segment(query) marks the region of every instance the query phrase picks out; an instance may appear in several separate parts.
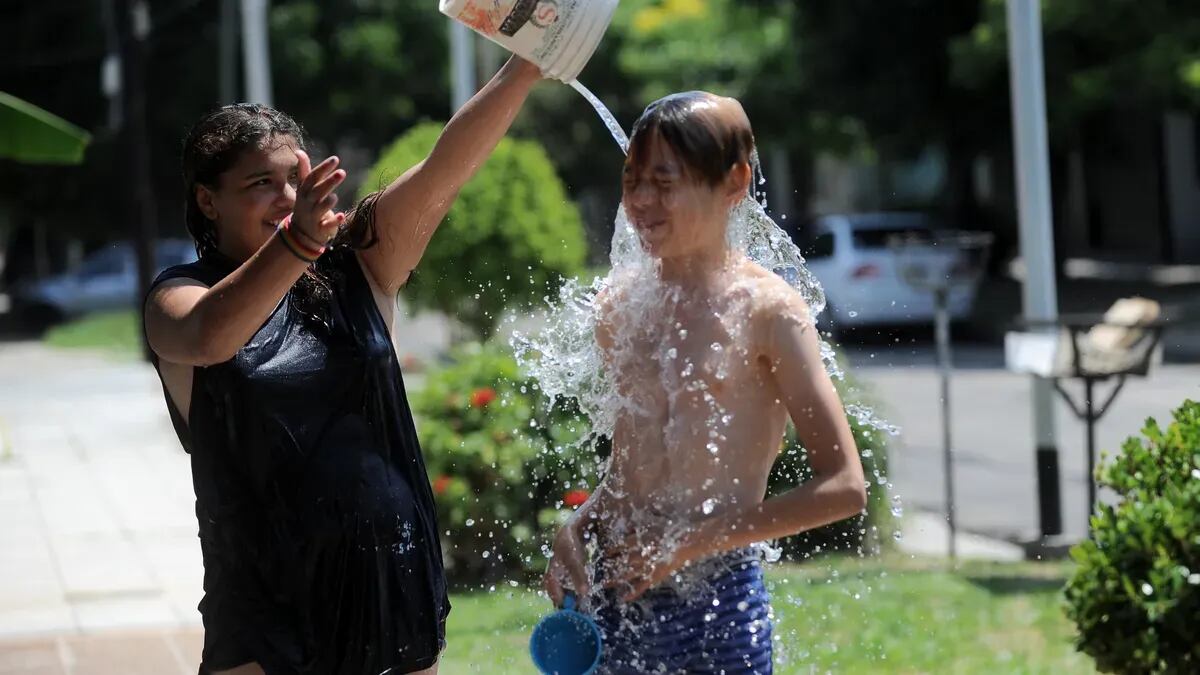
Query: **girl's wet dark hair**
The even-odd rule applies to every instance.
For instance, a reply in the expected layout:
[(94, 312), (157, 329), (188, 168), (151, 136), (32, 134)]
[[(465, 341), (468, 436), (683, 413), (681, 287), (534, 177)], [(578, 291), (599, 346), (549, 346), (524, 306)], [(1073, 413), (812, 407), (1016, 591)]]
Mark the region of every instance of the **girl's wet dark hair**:
[(650, 104), (633, 126), (627, 162), (628, 166), (636, 166), (644, 160), (655, 132), (663, 139), (680, 160), (691, 177), (710, 186), (716, 186), (726, 178), (734, 166), (740, 163), (750, 163), (755, 147), (752, 130), (743, 113), (736, 116), (718, 111), (717, 97), (706, 92), (693, 91), (669, 95)]
[[(232, 168), (246, 151), (269, 147), (271, 143), (292, 141), (301, 150), (306, 149), (304, 129), (286, 113), (259, 104), (241, 103), (222, 107), (206, 115), (191, 128), (185, 137), (182, 154), (182, 168), (185, 190), (185, 222), (200, 257), (219, 257), (218, 247), (219, 243), (217, 225), (203, 214), (197, 201), (196, 188), (201, 185), (215, 190), (219, 188), (222, 174)], [(369, 248), (377, 242), (374, 219), (374, 208), (378, 192), (363, 199), (349, 214), (346, 226), (329, 247)], [(298, 283), (298, 298), (308, 313), (320, 317), (330, 293), (330, 280), (319, 265), (308, 270)]]

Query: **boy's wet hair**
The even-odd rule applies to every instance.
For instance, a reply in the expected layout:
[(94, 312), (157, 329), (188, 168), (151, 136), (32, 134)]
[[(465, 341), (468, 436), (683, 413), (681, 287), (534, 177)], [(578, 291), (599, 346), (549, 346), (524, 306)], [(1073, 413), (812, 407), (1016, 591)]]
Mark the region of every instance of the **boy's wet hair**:
[(719, 185), (737, 164), (750, 163), (755, 147), (751, 126), (740, 106), (730, 99), (734, 106), (728, 105), (720, 98), (707, 92), (691, 91), (671, 95), (651, 103), (634, 125), (626, 164), (628, 168), (637, 168), (647, 155), (650, 144), (656, 132), (678, 157), (690, 177), (709, 186)]

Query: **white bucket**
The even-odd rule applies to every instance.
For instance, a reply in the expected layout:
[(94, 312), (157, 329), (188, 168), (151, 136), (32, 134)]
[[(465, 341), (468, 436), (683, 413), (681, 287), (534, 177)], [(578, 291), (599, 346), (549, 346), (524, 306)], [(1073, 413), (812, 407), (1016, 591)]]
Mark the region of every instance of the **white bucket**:
[(567, 82), (574, 81), (596, 49), (609, 24), (619, 0), (440, 0), (440, 11), (510, 51), (537, 65), (545, 76)]

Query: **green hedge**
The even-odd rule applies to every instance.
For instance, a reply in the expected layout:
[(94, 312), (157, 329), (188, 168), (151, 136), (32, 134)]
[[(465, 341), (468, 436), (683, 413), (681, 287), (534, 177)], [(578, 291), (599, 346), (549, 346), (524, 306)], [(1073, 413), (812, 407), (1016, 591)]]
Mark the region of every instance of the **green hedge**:
[(1165, 430), (1150, 418), (1139, 436), (1126, 439), (1120, 455), (1098, 472), (1099, 483), (1115, 491), (1121, 498), (1116, 505), (1101, 504), (1091, 519), (1092, 538), (1071, 550), (1078, 567), (1065, 587), (1066, 613), (1078, 626), (1077, 648), (1094, 658), (1099, 670), (1123, 673), (1200, 673), (1200, 540), (1200, 404), (1188, 400), (1173, 414), (1174, 420)]

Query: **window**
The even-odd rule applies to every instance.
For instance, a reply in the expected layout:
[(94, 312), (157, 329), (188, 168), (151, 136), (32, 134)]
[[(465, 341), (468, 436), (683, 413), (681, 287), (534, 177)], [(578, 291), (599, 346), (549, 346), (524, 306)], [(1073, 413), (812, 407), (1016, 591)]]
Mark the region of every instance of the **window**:
[(803, 252), (806, 259), (811, 260), (826, 258), (830, 257), (834, 254), (835, 244), (835, 238), (833, 233), (829, 232), (825, 232), (815, 237), (805, 248)]

